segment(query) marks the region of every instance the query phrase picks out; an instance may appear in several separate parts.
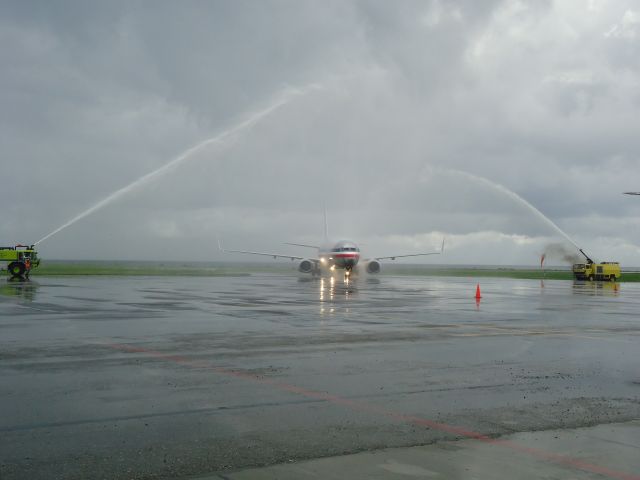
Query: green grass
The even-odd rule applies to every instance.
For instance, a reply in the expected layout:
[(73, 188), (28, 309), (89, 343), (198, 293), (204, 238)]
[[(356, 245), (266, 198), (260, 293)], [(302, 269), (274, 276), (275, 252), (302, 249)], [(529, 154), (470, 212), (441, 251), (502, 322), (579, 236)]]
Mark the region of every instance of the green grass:
[(49, 263), (44, 263), (31, 272), (31, 277), (42, 276), (75, 276), (79, 275), (90, 276), (198, 276), (203, 277), (226, 276), (248, 276), (250, 272), (239, 268), (221, 267), (199, 267), (174, 265), (148, 264), (109, 263), (105, 262), (95, 263), (88, 262), (74, 263), (65, 263), (61, 262)]
[[(248, 264), (237, 263), (233, 264), (213, 264), (190, 262), (185, 263), (175, 262), (137, 262), (79, 261), (43, 261), (40, 266), (32, 271), (31, 277), (76, 275), (97, 276), (195, 276), (206, 277), (229, 276), (246, 276), (256, 273), (291, 274), (295, 272), (295, 266), (289, 262), (283, 262)], [(538, 268), (484, 267), (469, 267), (417, 265), (393, 265), (385, 264), (381, 275), (436, 276), (446, 276), (476, 278), (485, 278), (489, 277), (500, 278), (527, 279), (572, 280), (572, 273), (567, 269), (556, 269), (542, 270)], [(640, 282), (640, 272), (623, 272), (621, 282)]]
[[(395, 267), (386, 268), (385, 272), (396, 275), (435, 276), (441, 276), (495, 278), (532, 279), (561, 280), (573, 280), (572, 272), (568, 270), (543, 270), (534, 268), (530, 269), (492, 267), (483, 268), (479, 267), (475, 268), (463, 268), (449, 267), (445, 268), (433, 267)], [(640, 282), (640, 272), (623, 272), (620, 282)]]

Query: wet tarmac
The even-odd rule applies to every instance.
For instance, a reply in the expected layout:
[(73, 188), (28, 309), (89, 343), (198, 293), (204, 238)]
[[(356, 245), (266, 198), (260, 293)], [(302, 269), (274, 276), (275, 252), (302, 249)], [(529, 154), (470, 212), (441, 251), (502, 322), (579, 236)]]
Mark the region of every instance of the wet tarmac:
[[(4, 282), (0, 287), (0, 479), (185, 478), (239, 471), (248, 468), (397, 447), (410, 447), (460, 439), (482, 441), (520, 432), (563, 430), (627, 422), (640, 419), (640, 371), (638, 363), (640, 284), (579, 283), (560, 281), (481, 279), (482, 301), (475, 303), (476, 279), (436, 277), (394, 277), (360, 278), (350, 283), (275, 275), (257, 275), (249, 277), (188, 278), (184, 277), (40, 277), (28, 283)], [(601, 474), (569, 461), (573, 479)], [(613, 471), (633, 479), (635, 464), (621, 461)], [(582, 458), (583, 464), (598, 466), (598, 459)], [(534, 447), (544, 452), (547, 441)]]
[[(472, 439), (438, 442), (423, 446), (376, 450), (355, 454), (289, 463), (203, 477), (197, 480), (315, 480), (368, 479), (405, 480), (414, 478), (458, 480), (475, 479), (508, 480), (568, 479), (637, 478), (632, 474), (626, 474), (617, 470), (621, 464), (627, 466), (627, 471), (640, 472), (640, 421), (617, 424), (605, 424), (592, 427), (517, 433), (483, 441)], [(586, 458), (598, 463), (589, 463)]]

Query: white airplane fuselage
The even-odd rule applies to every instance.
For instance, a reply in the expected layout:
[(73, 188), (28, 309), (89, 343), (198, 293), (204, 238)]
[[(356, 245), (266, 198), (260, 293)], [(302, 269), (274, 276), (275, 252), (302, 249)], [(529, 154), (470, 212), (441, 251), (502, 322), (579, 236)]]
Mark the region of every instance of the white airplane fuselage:
[(341, 240), (341, 241), (326, 244), (319, 248), (318, 252), (318, 256), (321, 266), (327, 268), (351, 270), (357, 265), (360, 259), (360, 250), (356, 243), (348, 240)]

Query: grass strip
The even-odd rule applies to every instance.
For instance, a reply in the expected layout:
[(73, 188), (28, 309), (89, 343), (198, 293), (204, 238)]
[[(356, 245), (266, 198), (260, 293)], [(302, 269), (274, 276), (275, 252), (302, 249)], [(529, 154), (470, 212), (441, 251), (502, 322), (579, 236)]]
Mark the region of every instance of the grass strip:
[[(101, 262), (74, 262), (53, 261), (42, 263), (38, 268), (33, 270), (31, 276), (109, 276), (192, 276), (196, 277), (247, 276), (255, 273), (288, 274), (295, 273), (295, 269), (287, 263), (261, 264), (210, 265), (200, 266), (192, 264), (169, 263)], [(482, 267), (447, 267), (411, 265), (392, 265), (384, 264), (382, 275), (428, 276), (437, 277), (442, 276), (476, 278), (505, 278), (522, 279), (573, 280), (572, 273), (568, 270), (542, 270), (538, 268)], [(620, 282), (640, 282), (640, 271), (623, 272)]]

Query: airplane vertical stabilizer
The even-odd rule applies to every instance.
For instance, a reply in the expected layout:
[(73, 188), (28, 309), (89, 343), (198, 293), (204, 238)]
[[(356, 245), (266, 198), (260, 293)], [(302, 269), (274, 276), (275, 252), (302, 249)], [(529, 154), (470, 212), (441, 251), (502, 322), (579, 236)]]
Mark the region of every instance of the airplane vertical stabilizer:
[(324, 205), (324, 241), (325, 243), (329, 241), (328, 225), (327, 216), (326, 205)]

